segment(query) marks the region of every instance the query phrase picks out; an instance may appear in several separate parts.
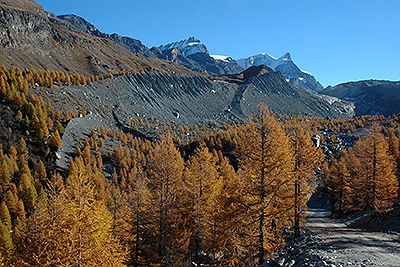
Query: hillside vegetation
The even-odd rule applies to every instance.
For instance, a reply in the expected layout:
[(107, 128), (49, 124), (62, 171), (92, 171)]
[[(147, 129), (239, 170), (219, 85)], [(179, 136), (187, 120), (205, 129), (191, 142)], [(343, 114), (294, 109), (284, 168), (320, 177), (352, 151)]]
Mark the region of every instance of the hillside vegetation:
[[(322, 167), (322, 182), (332, 198), (332, 211), (339, 216), (354, 210), (369, 209), (377, 216), (391, 210), (398, 199), (399, 137), (399, 119), (395, 116), (389, 118), (369, 116), (334, 120), (299, 116), (275, 115), (262, 103), (258, 111), (245, 122), (209, 126), (205, 124), (192, 125), (164, 123), (155, 119), (139, 118), (113, 128), (101, 127), (92, 130), (83, 138), (75, 137), (77, 146), (70, 157), (67, 169), (59, 171), (56, 167), (56, 151), (61, 152), (64, 128), (73, 121), (88, 116), (92, 109), (84, 105), (68, 110), (56, 110), (57, 96), (45, 102), (34, 84), (55, 74), (12, 68), (8, 70), (3, 67), (0, 74), (2, 116), (14, 127), (5, 130), (0, 151), (0, 237), (1, 263), (6, 266), (57, 266), (74, 265), (97, 266), (187, 266), (205, 264), (212, 266), (227, 264), (234, 266), (249, 266), (262, 263), (290, 237), (300, 235), (304, 225), (307, 198), (314, 190), (312, 186), (317, 180), (318, 170)], [(132, 135), (129, 126), (134, 129), (153, 129), (158, 136), (155, 141)], [(315, 145), (310, 137), (319, 134), (320, 146)]]

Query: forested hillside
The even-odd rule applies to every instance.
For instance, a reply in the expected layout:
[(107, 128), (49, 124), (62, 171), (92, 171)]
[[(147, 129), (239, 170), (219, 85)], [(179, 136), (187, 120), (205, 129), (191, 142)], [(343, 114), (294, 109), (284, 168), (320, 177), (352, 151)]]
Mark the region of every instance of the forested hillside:
[(83, 139), (76, 137), (78, 145), (70, 156), (67, 170), (58, 170), (55, 165), (65, 126), (75, 117), (83, 117), (91, 111), (90, 106), (82, 106), (72, 110), (53, 110), (55, 98), (45, 102), (36, 89), (36, 84), (51, 87), (55, 84), (86, 83), (86, 77), (76, 75), (1, 67), (0, 72), (0, 90), (2, 118), (0, 160), (0, 266), (177, 266), (253, 266), (262, 263), (288, 239), (301, 234), (307, 209), (307, 200), (317, 184), (326, 190), (331, 198), (332, 212), (339, 216), (355, 210), (371, 210), (377, 216), (398, 207), (399, 157), (399, 120), (397, 116), (387, 117), (365, 116), (352, 119), (327, 119), (273, 114), (265, 105), (260, 104), (258, 112), (247, 120), (217, 127), (185, 125), (180, 127), (160, 121), (139, 119), (126, 124), (155, 129), (158, 135), (155, 141), (133, 135), (124, 128), (95, 128)]

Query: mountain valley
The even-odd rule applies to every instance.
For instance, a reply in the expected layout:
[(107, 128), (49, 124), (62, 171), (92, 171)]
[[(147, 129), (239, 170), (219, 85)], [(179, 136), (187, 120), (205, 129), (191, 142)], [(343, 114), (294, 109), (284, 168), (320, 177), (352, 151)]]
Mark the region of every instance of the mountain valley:
[(400, 188), (400, 82), (370, 80), (345, 83), (324, 88), (313, 75), (297, 66), (288, 52), (279, 58), (264, 53), (239, 59), (210, 53), (204, 43), (194, 37), (149, 48), (135, 38), (102, 32), (84, 18), (72, 14), (56, 16), (31, 0), (0, 0), (0, 266), (153, 266), (158, 267), (239, 266), (396, 266), (399, 256), (397, 238), (400, 232)]

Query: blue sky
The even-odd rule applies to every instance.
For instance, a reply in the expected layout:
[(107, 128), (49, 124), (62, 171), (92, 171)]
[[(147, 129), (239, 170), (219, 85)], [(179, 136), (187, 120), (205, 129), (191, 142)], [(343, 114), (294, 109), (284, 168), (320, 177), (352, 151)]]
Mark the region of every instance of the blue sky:
[(264, 52), (279, 58), (286, 52), (290, 52), (293, 60), (299, 67), (312, 73), (323, 86), (334, 85), (344, 82), (368, 79), (400, 80), (400, 1), (396, 0), (140, 0), (37, 0), (46, 10), (56, 14), (75, 14), (85, 18), (103, 32), (119, 34), (141, 40), (148, 47), (157, 46), (193, 36), (201, 40), (207, 47), (211, 54), (230, 56), (235, 59)]

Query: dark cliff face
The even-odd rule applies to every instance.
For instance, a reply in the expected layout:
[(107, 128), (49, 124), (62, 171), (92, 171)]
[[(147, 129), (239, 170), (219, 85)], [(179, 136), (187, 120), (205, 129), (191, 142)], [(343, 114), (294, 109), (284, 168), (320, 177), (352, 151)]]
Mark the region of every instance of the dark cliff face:
[(351, 82), (337, 85), (337, 86), (327, 88), (320, 93), (352, 101), (355, 103), (355, 110), (356, 116), (369, 115), (383, 115), (388, 116), (394, 114), (400, 113), (400, 82), (370, 80), (365, 81)]
[(43, 13), (23, 11), (5, 6), (0, 6), (0, 27), (1, 31), (0, 40), (0, 44), (5, 48), (16, 48), (18, 49), (29, 48), (29, 40), (35, 43), (40, 43), (45, 48), (49, 48), (53, 45), (48, 35), (54, 35), (55, 33), (50, 25), (50, 17)]

